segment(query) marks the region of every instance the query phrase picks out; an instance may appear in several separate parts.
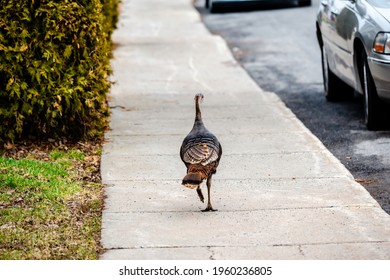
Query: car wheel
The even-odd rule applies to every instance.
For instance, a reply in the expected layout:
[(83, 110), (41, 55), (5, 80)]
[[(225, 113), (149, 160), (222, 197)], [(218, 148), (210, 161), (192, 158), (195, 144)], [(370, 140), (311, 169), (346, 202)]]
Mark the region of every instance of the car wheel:
[(365, 122), (367, 129), (372, 130), (376, 129), (379, 125), (381, 119), (382, 109), (382, 105), (377, 93), (376, 89), (368, 64), (366, 52), (362, 51), (361, 58), (360, 73), (361, 73), (360, 77), (364, 98), (364, 110)]
[(307, 6), (311, 6), (311, 0), (300, 0), (299, 2), (298, 0), (298, 5), (301, 7)]
[(336, 101), (341, 98), (340, 97), (338, 93), (339, 88), (343, 87), (342, 82), (333, 73), (329, 68), (327, 54), (324, 45), (321, 46), (322, 66), (323, 80), (324, 90), (325, 96), (328, 101)]

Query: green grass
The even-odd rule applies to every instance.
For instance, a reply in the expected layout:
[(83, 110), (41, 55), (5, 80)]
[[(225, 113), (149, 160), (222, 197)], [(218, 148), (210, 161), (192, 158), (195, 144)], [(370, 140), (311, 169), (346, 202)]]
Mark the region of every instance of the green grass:
[(0, 259), (96, 259), (100, 250), (99, 241), (101, 222), (102, 196), (102, 187), (100, 183), (89, 180), (86, 173), (97, 167), (89, 162), (97, 157), (87, 156), (76, 148), (66, 151), (54, 150), (48, 153), (48, 157), (40, 160), (25, 158), (17, 159), (0, 156)]

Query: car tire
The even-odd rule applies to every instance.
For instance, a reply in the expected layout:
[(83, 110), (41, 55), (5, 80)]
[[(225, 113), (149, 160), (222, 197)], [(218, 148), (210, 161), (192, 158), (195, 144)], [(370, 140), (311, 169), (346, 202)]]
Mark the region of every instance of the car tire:
[(339, 94), (339, 92), (343, 92), (345, 85), (329, 68), (328, 60), (326, 51), (324, 45), (322, 45), (321, 48), (322, 66), (323, 80), (324, 90), (325, 96), (328, 101), (337, 101), (341, 99), (342, 94)]
[(311, 4), (312, 1), (310, 0), (299, 0), (298, 2), (298, 6), (302, 7), (307, 6), (311, 6), (312, 2)]
[(209, 7), (209, 0), (205, 0), (205, 8), (208, 9)]
[(365, 124), (368, 130), (375, 130), (380, 126), (380, 122), (382, 118), (383, 105), (377, 94), (376, 87), (369, 68), (366, 53), (362, 51), (360, 63), (360, 75), (361, 83), (364, 99), (364, 108)]

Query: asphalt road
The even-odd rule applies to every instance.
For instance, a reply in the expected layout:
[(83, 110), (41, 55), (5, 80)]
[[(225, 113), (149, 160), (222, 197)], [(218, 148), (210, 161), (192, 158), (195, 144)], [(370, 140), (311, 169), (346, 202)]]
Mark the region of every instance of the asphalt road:
[(204, 22), (211, 32), (222, 36), (227, 42), (234, 56), (248, 72), (261, 88), (267, 91), (275, 92), (297, 116), (351, 172), (357, 181), (361, 183), (378, 202), (385, 211), (390, 214), (390, 128), (379, 131), (368, 131), (364, 125), (363, 106), (363, 98), (356, 96), (354, 100), (334, 103), (326, 101), (323, 92), (320, 49), (316, 40), (315, 29), (315, 17), (320, 0), (314, 0), (311, 7), (296, 7), (292, 5), (274, 6), (259, 5), (243, 9), (239, 11), (232, 9), (224, 10), (219, 13), (211, 14), (204, 8), (204, 0), (196, 0), (195, 4), (203, 18)]

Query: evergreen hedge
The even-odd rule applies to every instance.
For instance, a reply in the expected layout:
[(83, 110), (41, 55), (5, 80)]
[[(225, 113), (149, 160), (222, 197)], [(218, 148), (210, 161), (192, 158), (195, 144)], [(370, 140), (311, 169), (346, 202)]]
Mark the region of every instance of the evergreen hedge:
[(108, 122), (108, 109), (106, 97), (110, 84), (107, 79), (110, 72), (109, 60), (111, 53), (110, 35), (114, 28), (117, 17), (118, 0), (2, 0), (0, 7), (0, 142), (12, 142), (26, 136), (31, 136), (40, 138), (57, 137), (93, 138), (102, 134)]

